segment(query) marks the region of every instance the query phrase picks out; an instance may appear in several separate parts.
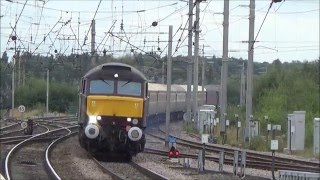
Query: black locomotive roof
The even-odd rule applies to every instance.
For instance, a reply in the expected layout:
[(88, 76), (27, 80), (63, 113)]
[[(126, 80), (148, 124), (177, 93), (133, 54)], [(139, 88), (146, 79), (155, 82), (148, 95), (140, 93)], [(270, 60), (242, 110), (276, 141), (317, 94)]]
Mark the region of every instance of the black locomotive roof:
[(102, 78), (107, 79), (113, 79), (115, 74), (118, 74), (118, 79), (124, 79), (136, 81), (147, 81), (146, 77), (137, 69), (134, 67), (126, 64), (113, 62), (112, 63), (108, 63), (102, 64), (88, 71), (84, 76), (84, 78), (94, 79), (98, 79)]

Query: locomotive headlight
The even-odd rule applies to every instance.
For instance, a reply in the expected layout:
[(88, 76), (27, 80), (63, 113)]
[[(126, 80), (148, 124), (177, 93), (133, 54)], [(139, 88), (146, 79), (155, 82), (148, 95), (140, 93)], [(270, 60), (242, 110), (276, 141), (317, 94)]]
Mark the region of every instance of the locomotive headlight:
[(96, 116), (96, 120), (99, 120), (97, 121), (101, 120), (101, 116)]
[(131, 122), (132, 119), (129, 117), (127, 118), (127, 122)]
[(133, 124), (136, 125), (138, 124), (138, 119), (134, 118), (132, 121)]
[(97, 117), (95, 116), (89, 116), (89, 124), (97, 124)]

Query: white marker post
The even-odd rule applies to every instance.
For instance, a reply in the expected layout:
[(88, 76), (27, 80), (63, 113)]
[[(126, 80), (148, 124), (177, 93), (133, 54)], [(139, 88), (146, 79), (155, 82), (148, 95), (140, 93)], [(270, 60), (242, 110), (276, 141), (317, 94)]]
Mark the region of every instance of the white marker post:
[(203, 149), (201, 150), (199, 150), (198, 165), (198, 170), (199, 172), (203, 172), (205, 169), (205, 144), (209, 144), (208, 143), (209, 134), (202, 134), (201, 138), (201, 142), (203, 145)]
[(24, 105), (20, 105), (18, 108), (18, 110), (21, 114), (21, 120), (25, 119), (24, 118), (25, 106)]

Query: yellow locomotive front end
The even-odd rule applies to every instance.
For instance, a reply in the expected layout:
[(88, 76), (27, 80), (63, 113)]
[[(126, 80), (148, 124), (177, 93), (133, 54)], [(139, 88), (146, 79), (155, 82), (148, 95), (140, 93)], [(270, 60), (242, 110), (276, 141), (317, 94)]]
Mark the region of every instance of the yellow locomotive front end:
[(91, 152), (107, 152), (124, 153), (129, 157), (143, 151), (145, 142), (144, 130), (146, 126), (146, 110), (147, 82), (145, 77), (138, 71), (134, 68), (130, 66), (118, 63), (110, 63), (99, 66), (88, 72), (82, 81), (82, 92), (80, 93), (79, 120), (80, 129), (79, 136), (80, 145)]
[(108, 116), (121, 117), (131, 117), (142, 118), (143, 116), (143, 98), (130, 97), (114, 96), (91, 95), (90, 95), (88, 96), (87, 97), (87, 113), (89, 116), (92, 115)]

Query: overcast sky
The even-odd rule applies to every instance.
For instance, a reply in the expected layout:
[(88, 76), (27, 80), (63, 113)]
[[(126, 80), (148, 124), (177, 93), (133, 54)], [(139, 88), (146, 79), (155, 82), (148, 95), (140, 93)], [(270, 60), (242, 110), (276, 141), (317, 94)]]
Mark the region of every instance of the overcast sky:
[[(24, 50), (29, 49), (31, 53), (44, 55), (54, 54), (54, 50), (64, 54), (90, 52), (91, 33), (89, 31), (91, 21), (94, 17), (96, 10), (96, 48), (99, 53), (104, 49), (118, 57), (129, 53), (132, 48), (136, 53), (152, 51), (164, 56), (167, 52), (168, 34), (169, 25), (173, 25), (174, 39), (173, 48), (174, 56), (187, 54), (187, 30), (183, 30), (188, 19), (188, 5), (186, 0), (181, 1), (159, 0), (102, 0), (99, 7), (99, 0), (91, 1), (87, 0), (73, 1), (51, 0), (40, 1), (28, 0), (24, 8), (25, 1), (19, 0), (5, 1), (1, 0), (1, 55), (6, 50), (11, 57), (13, 52), (10, 48), (14, 48), (14, 43), (8, 40), (17, 19), (16, 32), (18, 37), (17, 46)], [(280, 3), (274, 3), (268, 15), (255, 44), (254, 61), (261, 62), (265, 61), (270, 62), (278, 58), (282, 61), (303, 60), (311, 61), (319, 58), (319, 0), (287, 0)], [(222, 57), (223, 15), (223, 0), (208, 0), (201, 4), (200, 24), (201, 32), (200, 37), (201, 53), (204, 45), (204, 56)], [(229, 57), (234, 57), (247, 59), (248, 44), (241, 41), (248, 41), (248, 32), (249, 0), (230, 0), (229, 51)], [(271, 0), (256, 0), (255, 37), (259, 29), (269, 7)], [(114, 33), (114, 38), (107, 33), (110, 29)], [(155, 21), (159, 22), (157, 27), (150, 26)], [(87, 34), (89, 39), (84, 41)], [(128, 39), (132, 45), (126, 43)], [(120, 28), (123, 21), (123, 30)]]

